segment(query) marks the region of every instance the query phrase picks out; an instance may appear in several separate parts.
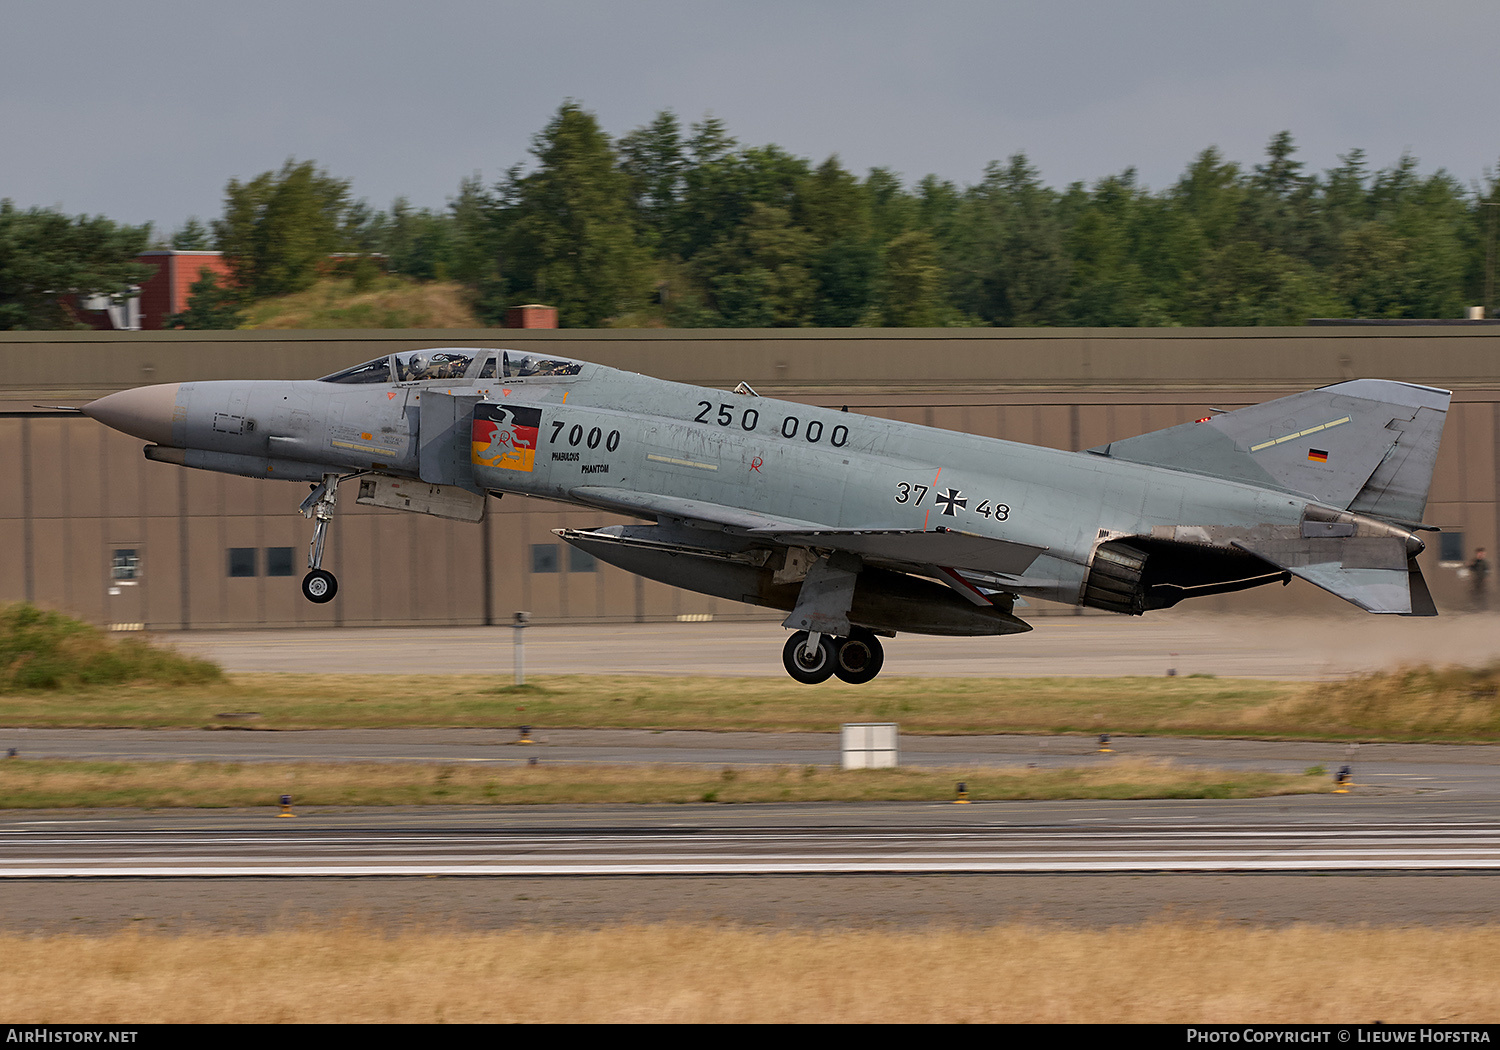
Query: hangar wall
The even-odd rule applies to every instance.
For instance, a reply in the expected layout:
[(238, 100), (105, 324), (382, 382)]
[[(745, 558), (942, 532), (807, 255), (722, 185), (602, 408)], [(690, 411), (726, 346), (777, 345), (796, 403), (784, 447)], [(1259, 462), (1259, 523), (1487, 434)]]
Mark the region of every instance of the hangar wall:
[[(149, 383), (232, 378), (313, 378), (394, 350), (441, 345), (533, 348), (671, 379), (727, 388), (744, 379), (762, 394), (1051, 447), (1079, 449), (1191, 420), (1210, 407), (1232, 408), (1356, 376), (1401, 379), (1455, 390), (1426, 520), (1449, 531), (1431, 538), (1422, 562), (1441, 608), (1463, 609), (1469, 597), (1454, 564), (1480, 546), (1496, 550), (1500, 467), (1500, 330), (1486, 326), (1155, 330), (927, 330), (573, 331), (0, 333), (0, 602), (26, 598), (100, 623), (165, 629), (309, 625), (469, 624), (504, 621), (521, 608), (540, 620), (606, 621), (767, 617), (768, 612), (655, 584), (578, 556), (549, 531), (623, 519), (515, 496), (492, 502), (486, 522), (476, 526), (340, 502), (325, 563), (340, 579), (340, 596), (326, 607), (307, 604), (298, 591), (312, 525), (295, 513), (305, 487), (211, 474), (144, 460), (140, 443), (81, 417), (51, 414), (32, 405), (76, 405), (122, 388)], [(1202, 610), (1330, 611), (1344, 605), (1302, 583), (1194, 602)], [(1039, 602), (1026, 615), (1075, 612)]]

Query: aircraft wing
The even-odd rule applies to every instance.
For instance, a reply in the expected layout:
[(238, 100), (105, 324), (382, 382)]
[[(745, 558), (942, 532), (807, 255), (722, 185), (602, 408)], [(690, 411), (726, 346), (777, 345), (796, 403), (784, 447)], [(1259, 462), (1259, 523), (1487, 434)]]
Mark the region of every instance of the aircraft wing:
[(776, 529), (782, 530), (815, 529), (819, 527), (816, 523), (792, 519), (777, 518), (757, 512), (705, 501), (672, 497), (607, 486), (584, 486), (572, 490), (572, 495), (579, 500), (601, 508), (639, 516), (679, 518), (742, 530)]
[(850, 552), (871, 560), (926, 566), (930, 565), (1018, 575), (1024, 572), (1046, 548), (942, 528), (934, 530), (823, 529), (795, 531), (763, 527), (750, 530), (751, 535), (765, 535), (784, 545), (835, 549)]
[(600, 507), (640, 515), (679, 518), (729, 528), (781, 546), (795, 546), (845, 551), (871, 561), (918, 567), (937, 566), (1019, 575), (1047, 548), (997, 539), (950, 529), (921, 530), (832, 528), (815, 523), (777, 518), (761, 513), (703, 501), (684, 499), (605, 486), (586, 486), (573, 490), (574, 497)]

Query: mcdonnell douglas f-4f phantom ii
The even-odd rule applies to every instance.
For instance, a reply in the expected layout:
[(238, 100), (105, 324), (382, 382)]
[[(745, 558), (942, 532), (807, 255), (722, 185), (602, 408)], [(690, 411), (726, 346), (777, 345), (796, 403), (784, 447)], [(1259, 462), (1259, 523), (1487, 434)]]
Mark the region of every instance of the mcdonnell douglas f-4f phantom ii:
[(1301, 578), (1372, 613), (1431, 616), (1437, 612), (1416, 562), (1426, 500), (1450, 397), (1449, 391), (1384, 380), (1353, 380), (1075, 453), (1031, 446), (760, 397), (744, 383), (731, 392), (667, 382), (590, 363), (503, 350), (445, 348), (392, 353), (316, 381), (188, 382), (129, 389), (90, 403), (84, 414), (147, 442), (146, 458), (232, 474), (315, 483), (300, 510), (315, 522), (303, 592), (314, 603), (333, 599), (337, 582), (320, 564), (340, 485), (357, 485), (356, 502), (470, 521), (482, 519), (488, 494), (520, 493), (655, 522), (560, 531), (562, 539), (613, 565), (685, 589), (788, 611), (784, 664), (795, 680), (868, 682), (884, 663), (880, 639), (903, 631), (947, 635), (1003, 635), (1031, 629), (1012, 609), (1022, 595), (1136, 615), (1188, 599)]

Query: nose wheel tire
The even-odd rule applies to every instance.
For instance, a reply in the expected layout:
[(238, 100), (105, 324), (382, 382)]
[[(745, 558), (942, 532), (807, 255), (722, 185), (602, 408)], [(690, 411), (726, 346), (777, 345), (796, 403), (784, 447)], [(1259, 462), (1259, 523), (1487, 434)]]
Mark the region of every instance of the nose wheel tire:
[(882, 645), (874, 634), (864, 631), (859, 631), (839, 644), (834, 672), (842, 681), (852, 684), (864, 684), (874, 679), (883, 667), (884, 654)]
[(302, 582), (302, 591), (305, 597), (311, 602), (321, 604), (331, 601), (337, 593), (337, 581), (333, 574), (321, 569), (317, 569), (308, 572)]
[(805, 644), (809, 637), (808, 632), (800, 631), (794, 633), (785, 645), (783, 653), (784, 666), (791, 677), (805, 684), (818, 684), (825, 681), (834, 674), (837, 660), (833, 644), (829, 637), (822, 636), (810, 656), (805, 650)]

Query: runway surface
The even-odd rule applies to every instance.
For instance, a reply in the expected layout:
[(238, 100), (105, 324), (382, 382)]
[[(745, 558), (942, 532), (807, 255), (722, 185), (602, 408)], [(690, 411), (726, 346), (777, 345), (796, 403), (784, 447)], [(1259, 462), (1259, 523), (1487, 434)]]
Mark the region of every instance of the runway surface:
[[(1405, 663), (1479, 663), (1500, 658), (1500, 614), (1446, 615), (1435, 618), (1374, 617), (1356, 613), (1276, 618), (1201, 614), (1174, 608), (1137, 618), (1100, 615), (1038, 617), (1031, 633), (995, 638), (943, 638), (904, 634), (886, 642), (885, 676), (1032, 677), (1191, 674), (1304, 680), (1388, 668)], [(175, 632), (162, 637), (182, 650), (211, 657), (234, 672), (363, 673), (513, 673), (513, 629), (509, 627), (414, 627)], [(525, 629), (525, 667), (528, 675), (638, 673), (684, 675), (782, 676), (781, 649), (788, 633), (774, 622), (729, 622), (536, 626)]]
[[(1165, 917), (1261, 922), (1483, 923), (1497, 920), (1493, 872), (1500, 860), (1500, 748), (1116, 738), (1117, 753), (1224, 767), (1290, 771), (1353, 764), (1356, 794), (1223, 802), (1205, 801), (615, 807), (498, 807), (299, 811), (295, 820), (278, 820), (272, 811), (0, 812), (0, 928), (31, 931), (213, 928), (260, 929), (310, 920), (489, 928), (669, 920), (854, 926), (1056, 921), (1092, 926)], [(1500, 657), (1500, 616), (1444, 617), (1437, 621), (1354, 618), (1268, 620), (1172, 615), (1143, 620), (1095, 617), (1041, 619), (1033, 634), (1001, 639), (897, 638), (888, 644), (887, 675), (1207, 674), (1309, 679), (1421, 661), (1472, 663)], [(449, 730), (310, 733), (0, 730), (25, 758), (444, 761), (507, 764), (528, 761), (828, 764), (836, 760), (834, 735), (542, 730), (529, 748), (503, 730)], [(193, 632), (172, 639), (237, 671), (512, 674), (510, 629), (448, 628)], [(721, 623), (528, 628), (528, 672), (778, 675), (782, 629), (770, 623)], [(1089, 737), (903, 737), (904, 765), (1105, 763)]]
[(1292, 798), (1235, 802), (823, 804), (725, 807), (467, 807), (424, 810), (314, 811), (288, 820), (262, 813), (18, 814), (0, 822), (0, 878), (493, 876), (962, 874), (1001, 873), (1490, 871), (1500, 866), (1500, 828), (1489, 805), (1435, 804), (1428, 800)]
[(1500, 853), (1493, 778), (1476, 777), (1475, 792), (1403, 782), (1356, 788), (1356, 794), (1233, 801), (1202, 800), (752, 805), (299, 809), (293, 819), (278, 818), (273, 807), (252, 811), (11, 811), (0, 816), (0, 929), (35, 933), (268, 929), (347, 922), (379, 928), (559, 928), (656, 921), (852, 927), (1055, 922), (1091, 927), (1165, 919), (1276, 924), (1301, 922), (1394, 925), (1495, 923), (1500, 917), (1493, 880)]

